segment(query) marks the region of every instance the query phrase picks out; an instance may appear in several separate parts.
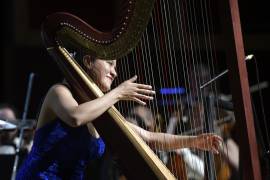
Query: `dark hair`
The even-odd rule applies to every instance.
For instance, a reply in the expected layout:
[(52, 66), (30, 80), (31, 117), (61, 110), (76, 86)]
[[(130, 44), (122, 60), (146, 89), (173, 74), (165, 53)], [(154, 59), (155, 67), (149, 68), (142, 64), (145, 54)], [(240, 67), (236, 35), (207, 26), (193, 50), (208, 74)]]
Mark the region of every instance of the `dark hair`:
[(89, 55), (90, 56), (92, 61), (95, 61), (96, 59), (96, 57), (87, 53), (81, 49), (76, 49), (78, 50), (69, 50), (70, 54), (82, 68), (84, 68), (83, 59), (83, 58), (85, 55)]

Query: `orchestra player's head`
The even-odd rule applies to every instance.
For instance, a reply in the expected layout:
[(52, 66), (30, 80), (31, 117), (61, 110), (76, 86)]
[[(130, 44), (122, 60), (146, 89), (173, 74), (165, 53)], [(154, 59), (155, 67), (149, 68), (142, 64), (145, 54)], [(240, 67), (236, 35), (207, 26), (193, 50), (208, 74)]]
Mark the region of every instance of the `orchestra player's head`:
[(0, 119), (11, 120), (15, 120), (16, 118), (15, 111), (10, 107), (6, 106), (2, 106), (1, 108), (0, 106)]
[[(205, 64), (204, 63), (200, 63), (193, 66), (195, 67), (190, 69), (192, 70), (189, 72), (189, 83), (190, 81), (189, 89), (192, 96), (197, 96), (202, 92), (203, 93), (208, 94), (211, 89), (211, 86), (208, 86), (202, 89), (200, 89), (200, 86), (204, 83), (210, 80), (211, 78), (210, 71), (209, 67)], [(198, 93), (199, 91), (200, 93)]]
[[(10, 106), (8, 105), (0, 105), (0, 120), (5, 121), (8, 123), (9, 123), (16, 125), (17, 123), (16, 114), (15, 110)], [(17, 128), (13, 128), (9, 129), (9, 128), (7, 129), (3, 129), (0, 133), (0, 144), (3, 143), (8, 143), (12, 142), (12, 141), (15, 137), (17, 132)]]

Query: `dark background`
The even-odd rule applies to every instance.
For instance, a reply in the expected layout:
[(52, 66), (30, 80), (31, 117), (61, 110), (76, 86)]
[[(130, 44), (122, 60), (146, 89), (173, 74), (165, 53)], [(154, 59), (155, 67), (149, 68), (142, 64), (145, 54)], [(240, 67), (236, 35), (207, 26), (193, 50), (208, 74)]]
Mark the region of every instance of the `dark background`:
[[(18, 112), (18, 118), (22, 117), (29, 75), (32, 71), (36, 75), (34, 79), (29, 110), (28, 114), (28, 118), (35, 118), (42, 98), (48, 89), (52, 84), (61, 80), (61, 75), (54, 62), (48, 55), (42, 44), (40, 36), (40, 27), (41, 23), (48, 14), (58, 11), (67, 11), (75, 14), (81, 17), (95, 27), (102, 29), (108, 30), (112, 27), (114, 14), (112, 9), (113, 1), (99, 0), (92, 1), (72, 0), (43, 1), (39, 0), (22, 0), (18, 1), (12, 0), (3, 0), (1, 6), (1, 17), (2, 27), (1, 40), (0, 79), (0, 103), (8, 103), (14, 106)], [(258, 62), (260, 81), (269, 81), (270, 45), (270, 25), (269, 21), (270, 17), (269, 8), (267, 0), (239, 0), (239, 4), (243, 35), (246, 54), (254, 54)], [(254, 63), (248, 63), (247, 66), (249, 74), (250, 85), (256, 84), (256, 71)], [(266, 112), (266, 120), (269, 121), (268, 103), (269, 95), (269, 88), (262, 90), (263, 102)], [(258, 93), (253, 95), (258, 102)]]
[[(28, 0), (1, 0), (1, 46), (0, 69), (0, 104), (5, 103), (13, 105), (17, 110), (18, 119), (22, 117), (26, 95), (28, 79), (31, 72), (35, 74), (27, 118), (35, 119), (42, 99), (50, 86), (54, 83), (59, 82), (62, 78), (59, 70), (54, 62), (49, 56), (42, 44), (40, 34), (40, 27), (41, 23), (48, 14), (58, 11), (67, 11), (75, 14), (81, 17), (92, 25), (100, 29), (108, 30), (112, 27), (114, 15), (112, 8), (113, 2), (106, 0), (58, 0), (54, 1)], [(240, 15), (242, 26), (243, 37), (246, 54), (254, 54), (257, 60), (259, 71), (260, 80), (269, 82), (270, 60), (270, 17), (269, 0), (239, 0)], [(266, 132), (269, 128), (269, 105), (270, 107), (269, 98), (270, 95), (269, 88), (262, 90), (263, 103), (265, 110), (266, 122), (263, 121), (262, 110), (260, 106), (260, 98), (258, 92), (252, 94), (259, 117), (255, 123), (262, 134), (256, 134), (264, 136), (263, 140), (266, 140)], [(249, 76), (250, 86), (257, 83), (255, 62), (248, 62), (247, 65)], [(226, 93), (227, 91), (226, 83), (220, 85)], [(227, 67), (223, 64), (219, 71)], [(222, 44), (219, 50), (222, 54)], [(218, 27), (225, 27), (219, 24)], [(217, 24), (223, 22), (216, 22)]]

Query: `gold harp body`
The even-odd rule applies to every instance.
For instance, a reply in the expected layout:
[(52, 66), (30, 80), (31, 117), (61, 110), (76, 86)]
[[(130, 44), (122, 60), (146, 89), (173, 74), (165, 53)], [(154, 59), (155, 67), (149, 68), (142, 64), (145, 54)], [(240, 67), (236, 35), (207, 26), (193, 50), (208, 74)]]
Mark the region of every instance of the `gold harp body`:
[[(73, 92), (80, 103), (102, 96), (103, 94), (87, 74), (82, 69), (70, 55), (64, 46), (79, 46), (86, 52), (93, 54), (97, 57), (104, 59), (114, 59), (121, 58), (130, 52), (138, 43), (148, 23), (154, 4), (154, 0), (149, 1), (141, 0), (127, 1), (127, 8), (119, 27), (111, 32), (106, 33), (97, 31), (86, 23), (74, 16), (67, 13), (57, 13), (48, 17), (43, 25), (42, 34), (44, 43), (48, 51), (58, 64), (65, 77), (72, 86)], [(237, 125), (244, 128), (240, 129), (241, 138), (240, 149), (240, 158), (248, 160), (243, 164), (243, 168), (249, 170), (242, 175), (243, 179), (261, 179), (257, 152), (256, 148), (252, 147), (256, 142), (250, 103), (248, 83), (246, 79), (247, 75), (246, 69), (243, 61), (244, 55), (237, 1), (231, 0), (230, 1), (224, 0), (221, 4), (226, 11), (222, 20), (230, 22), (227, 30), (228, 40), (232, 43), (228, 48), (231, 53), (228, 62), (232, 84), (232, 92), (235, 104), (238, 107), (235, 112), (235, 115), (238, 120)], [(129, 179), (177, 179), (167, 168), (149, 147), (143, 142), (141, 138), (130, 129), (122, 116), (115, 107), (112, 107), (93, 123), (105, 141), (107, 147), (115, 151), (123, 161), (125, 172)], [(158, 0), (160, 4), (168, 2)], [(184, 174), (181, 178), (187, 178)], [(166, 32), (166, 27), (162, 29)], [(128, 21), (123, 20), (128, 18)]]

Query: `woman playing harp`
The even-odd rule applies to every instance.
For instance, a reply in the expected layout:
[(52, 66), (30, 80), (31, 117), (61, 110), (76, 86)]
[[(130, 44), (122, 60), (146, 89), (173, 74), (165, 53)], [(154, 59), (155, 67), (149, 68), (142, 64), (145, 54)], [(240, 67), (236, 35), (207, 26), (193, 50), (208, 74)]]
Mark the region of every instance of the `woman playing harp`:
[[(113, 80), (117, 77), (116, 68), (116, 60), (104, 60), (95, 58), (87, 53), (81, 60), (81, 65), (92, 78), (102, 91), (107, 94), (99, 98), (80, 104), (74, 98), (69, 84), (65, 83), (60, 83), (52, 86), (48, 92), (45, 98), (39, 115), (37, 128), (32, 149), (28, 157), (17, 174), (17, 179), (42, 178), (64, 178), (83, 179), (83, 173), (86, 165), (89, 160), (102, 156), (105, 147), (104, 143), (92, 124), (94, 120), (105, 112), (106, 110), (119, 101), (125, 100), (134, 101), (145, 106), (147, 100), (152, 100), (155, 93), (149, 85), (136, 83), (137, 75), (125, 81), (114, 89), (110, 90)], [(155, 133), (144, 130), (134, 124), (129, 124), (135, 132), (137, 132), (144, 140), (150, 144), (161, 143), (162, 150), (168, 150), (189, 147), (218, 153), (219, 145), (222, 139), (218, 136), (213, 134), (202, 134), (198, 136), (179, 136), (161, 133)]]

